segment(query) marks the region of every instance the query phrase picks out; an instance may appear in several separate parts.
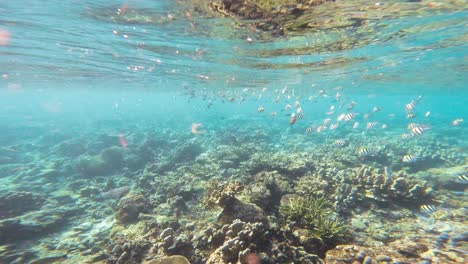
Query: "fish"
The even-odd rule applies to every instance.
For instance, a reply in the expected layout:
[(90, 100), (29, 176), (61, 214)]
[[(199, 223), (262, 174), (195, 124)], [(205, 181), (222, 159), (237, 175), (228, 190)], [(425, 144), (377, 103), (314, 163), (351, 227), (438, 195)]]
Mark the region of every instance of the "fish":
[(198, 129), (198, 128), (203, 126), (203, 124), (199, 123), (192, 123), (191, 128), (191, 133), (194, 134), (203, 134), (207, 131), (203, 129), (201, 130)]
[(359, 122), (356, 122), (354, 123), (352, 128), (355, 129), (359, 126)]
[(375, 106), (374, 106), (372, 110), (374, 112), (379, 112), (383, 109), (381, 107)]
[(425, 117), (429, 117), (431, 113), (432, 112), (428, 111), (425, 113)]
[(404, 155), (401, 160), (404, 163), (411, 163), (416, 162), (419, 158), (419, 157), (409, 154), (405, 155)]
[(423, 134), (428, 130), (430, 130), (430, 127), (427, 125), (417, 125), (419, 126), (413, 127), (410, 131), (412, 136), (422, 135)]
[(347, 141), (343, 139), (338, 139), (334, 141), (333, 145), (336, 147), (344, 147), (347, 143)]
[(356, 102), (352, 101), (348, 104), (347, 109), (348, 111), (353, 109), (356, 104)]
[(300, 107), (300, 103), (297, 99), (294, 104), (296, 108)]
[(349, 113), (345, 115), (344, 120), (347, 122), (353, 120), (358, 114), (359, 113), (351, 112), (353, 113)]
[(296, 113), (299, 114), (303, 112), (302, 107), (298, 107)]
[(291, 115), (291, 117), (289, 121), (290, 125), (293, 125), (296, 121), (296, 116), (293, 112)]
[(420, 125), (417, 124), (415, 123), (410, 123), (407, 125), (407, 129), (410, 130)]
[(339, 101), (342, 96), (342, 94), (338, 92), (337, 94), (336, 92), (335, 99), (337, 101)]
[(412, 100), (411, 102), (405, 105), (405, 108), (408, 113), (410, 112), (414, 112), (414, 111), (416, 107), (417, 103), (416, 101)]
[(376, 127), (378, 123), (379, 122), (374, 122), (376, 121), (372, 122), (368, 122), (366, 126), (367, 129), (372, 129)]
[(299, 114), (298, 112), (296, 116), (297, 120), (299, 120), (303, 119), (304, 115), (301, 111)]
[(456, 152), (463, 153), (463, 149), (460, 147), (457, 147), (454, 149)]
[(306, 129), (306, 133), (311, 133), (316, 129), (313, 127), (307, 127)]
[(329, 128), (330, 130), (334, 130), (334, 129), (338, 128), (338, 124), (336, 123), (332, 123), (334, 124), (331, 124)]
[(432, 205), (421, 205), (420, 208), (421, 211), (427, 214), (431, 214), (435, 212), (436, 210), (437, 212), (437, 207), (436, 207)]
[(256, 110), (260, 113), (264, 112), (264, 107), (260, 107)]
[(418, 102), (423, 98), (423, 95), (418, 95), (418, 97), (413, 101)]
[(403, 133), (401, 136), (402, 139), (407, 139), (411, 137), (411, 134)]
[(451, 122), (452, 126), (457, 126), (462, 122), (464, 121), (462, 120), (464, 119), (458, 118), (456, 119)]
[(406, 116), (407, 119), (412, 119), (416, 117), (416, 115), (412, 112), (408, 112)]
[(119, 199), (129, 193), (131, 187), (125, 186), (117, 188), (115, 188), (110, 190), (106, 192), (103, 192), (100, 196), (101, 199)]
[(384, 129), (385, 129), (389, 126), (386, 124), (382, 124), (381, 128)]
[(347, 114), (341, 114), (337, 117), (337, 121), (343, 121), (346, 115)]
[(468, 176), (465, 172), (465, 174), (460, 174), (457, 178), (457, 182), (461, 183), (462, 184), (468, 184)]
[(127, 148), (128, 147), (128, 143), (127, 141), (122, 133), (121, 132), (118, 136), (120, 145), (124, 148)]
[(357, 151), (359, 157), (362, 157), (371, 156), (375, 154), (375, 151), (365, 147), (360, 147)]
[(319, 133), (324, 131), (328, 128), (326, 126), (322, 125), (318, 127), (317, 127), (316, 131)]

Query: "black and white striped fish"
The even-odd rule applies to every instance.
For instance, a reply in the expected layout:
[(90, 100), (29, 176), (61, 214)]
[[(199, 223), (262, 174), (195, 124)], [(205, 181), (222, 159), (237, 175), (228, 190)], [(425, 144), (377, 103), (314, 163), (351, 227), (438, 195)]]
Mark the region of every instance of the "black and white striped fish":
[(304, 115), (302, 112), (296, 114), (296, 119), (299, 120), (303, 119)]
[(412, 136), (416, 136), (424, 134), (427, 130), (430, 130), (430, 127), (427, 125), (419, 125), (410, 129), (410, 132)]
[(359, 113), (351, 112), (353, 113), (349, 113), (344, 116), (344, 120), (346, 121), (350, 121), (354, 119), (358, 114)]
[(335, 147), (343, 147), (347, 144), (346, 140), (342, 139), (337, 139), (339, 140), (335, 140), (333, 144)]
[(468, 184), (468, 176), (465, 172), (464, 174), (460, 174), (457, 178), (457, 182), (461, 183), (462, 184)]
[(432, 205), (421, 205), (420, 208), (421, 211), (427, 214), (431, 214), (435, 212), (436, 210), (437, 212), (437, 207), (436, 207)]
[(410, 130), (414, 128), (415, 127), (420, 126), (416, 123), (409, 123), (407, 127), (408, 130)]
[(409, 154), (405, 155), (404, 155), (401, 160), (404, 163), (412, 163), (418, 160), (419, 158), (419, 157)]
[(411, 102), (405, 105), (405, 108), (408, 113), (410, 112), (414, 112), (414, 111), (416, 107), (417, 102), (413, 100)]
[(408, 112), (406, 118), (408, 119), (412, 119), (416, 117), (416, 115), (412, 112)]
[(378, 123), (379, 122), (372, 121), (374, 122), (368, 122), (366, 126), (367, 129), (372, 129), (376, 127)]
[(375, 154), (375, 150), (370, 149), (365, 147), (360, 147), (357, 151), (358, 156), (360, 157), (364, 157), (371, 156)]
[(306, 133), (310, 133), (314, 132), (315, 128), (313, 127), (307, 127), (306, 129)]
[(407, 139), (411, 137), (411, 134), (409, 134), (403, 133), (401, 136), (402, 139)]

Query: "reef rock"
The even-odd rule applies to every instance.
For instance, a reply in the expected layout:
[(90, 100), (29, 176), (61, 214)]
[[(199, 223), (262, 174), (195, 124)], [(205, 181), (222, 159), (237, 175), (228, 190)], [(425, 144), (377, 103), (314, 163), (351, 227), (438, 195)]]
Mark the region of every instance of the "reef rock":
[(219, 216), (218, 221), (222, 223), (229, 223), (235, 220), (235, 219), (239, 219), (246, 222), (258, 222), (267, 223), (267, 218), (265, 212), (261, 208), (254, 204), (248, 203), (243, 202), (234, 197), (233, 197), (224, 204), (223, 210)]
[(119, 147), (114, 146), (106, 149), (99, 155), (95, 155), (89, 156), (84, 157), (79, 160), (76, 166), (78, 170), (87, 176), (95, 176), (106, 175), (111, 173), (123, 167), (124, 166), (123, 149)]
[(192, 140), (192, 141), (185, 142), (184, 144), (180, 145), (176, 148), (172, 154), (171, 162), (174, 163), (181, 163), (190, 161), (195, 160), (196, 157), (203, 152), (203, 150), (199, 143), (196, 143), (198, 142)]
[(128, 223), (133, 222), (137, 220), (140, 213), (149, 213), (149, 202), (143, 195), (131, 193), (121, 199), (117, 207), (116, 218), (119, 222), (124, 223)]
[(46, 234), (58, 229), (62, 226), (74, 216), (82, 212), (82, 210), (78, 208), (61, 207), (47, 210), (42, 210), (29, 213), (21, 216), (0, 221), (0, 241), (16, 241), (30, 238), (36, 236)]
[(143, 263), (146, 264), (190, 264), (190, 262), (184, 256), (178, 255), (174, 255), (172, 256), (165, 257), (158, 259), (154, 259)]
[(45, 203), (45, 198), (33, 193), (27, 192), (16, 192), (0, 196), (0, 219), (15, 217), (29, 211), (37, 210)]

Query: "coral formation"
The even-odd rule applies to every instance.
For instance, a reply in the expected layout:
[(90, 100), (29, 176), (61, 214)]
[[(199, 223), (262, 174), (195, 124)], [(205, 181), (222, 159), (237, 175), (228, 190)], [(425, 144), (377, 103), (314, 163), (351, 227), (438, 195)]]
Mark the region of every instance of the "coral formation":
[(279, 210), (280, 215), (288, 222), (297, 222), (301, 227), (305, 227), (311, 230), (310, 235), (319, 239), (323, 240), (328, 247), (333, 247), (338, 243), (345, 240), (349, 234), (349, 231), (347, 226), (335, 216), (333, 216), (331, 209), (331, 205), (325, 198), (303, 197), (296, 195), (286, 195), (281, 198), (281, 203)]
[(124, 223), (128, 223), (133, 222), (137, 220), (140, 213), (145, 213), (149, 212), (149, 203), (147, 199), (143, 195), (130, 193), (130, 194), (122, 198), (117, 206), (116, 213), (116, 218), (119, 222)]
[(15, 192), (0, 196), (0, 219), (6, 218), (15, 217), (29, 211), (40, 209), (40, 208), (45, 202), (45, 198), (37, 194), (29, 192)]

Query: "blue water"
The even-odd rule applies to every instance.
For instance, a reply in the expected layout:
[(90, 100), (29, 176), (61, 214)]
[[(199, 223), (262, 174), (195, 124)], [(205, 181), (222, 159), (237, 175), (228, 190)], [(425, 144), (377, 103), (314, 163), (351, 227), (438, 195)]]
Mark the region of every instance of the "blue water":
[[(408, 222), (417, 221), (428, 235), (417, 234), (429, 245), (437, 240), (436, 234), (444, 233), (451, 237), (466, 227), (466, 183), (457, 177), (466, 173), (468, 81), (467, 66), (467, 25), (468, 11), (464, 3), (437, 2), (438, 7), (432, 8), (425, 2), (384, 1), (381, 8), (399, 4), (420, 12), (368, 19), (365, 25), (333, 30), (322, 29), (304, 33), (265, 38), (262, 32), (236, 27), (233, 19), (206, 17), (193, 11), (187, 16), (187, 5), (173, 1), (71, 1), (5, 0), (0, 6), (0, 210), (0, 263), (31, 263), (35, 260), (46, 261), (38, 263), (117, 263), (118, 256), (108, 250), (122, 241), (136, 241), (133, 236), (115, 238), (110, 229), (119, 225), (114, 220), (120, 197), (108, 203), (83, 194), (84, 186), (93, 187), (98, 194), (123, 186), (128, 186), (152, 201), (147, 215), (165, 215), (160, 204), (171, 204), (170, 182), (179, 178), (188, 179), (184, 184), (198, 186), (211, 178), (229, 182), (238, 180), (248, 186), (256, 183), (255, 170), (246, 165), (258, 155), (266, 153), (278, 167), (265, 167), (265, 171), (276, 170), (301, 158), (316, 164), (304, 169), (313, 171), (322, 155), (327, 156), (321, 165), (344, 171), (364, 165), (378, 169), (391, 168), (394, 175), (403, 170), (406, 176), (425, 180), (436, 191), (428, 200), (398, 204), (396, 208), (376, 202), (358, 204), (336, 214), (349, 224), (370, 208), (386, 211), (411, 210)], [(16, 219), (55, 208), (59, 211), (63, 206), (82, 210), (49, 229), (41, 227), (37, 235), (19, 235), (19, 240), (4, 230), (8, 220)], [(88, 175), (77, 168), (79, 161), (102, 153), (111, 146), (121, 149), (125, 163), (98, 175)], [(248, 151), (240, 164), (224, 170), (216, 158), (204, 164), (196, 158), (214, 153), (221, 144)], [(216, 217), (199, 213), (199, 203), (206, 189), (195, 189), (193, 198), (185, 198), (191, 213), (184, 213), (182, 224), (194, 223), (196, 232), (204, 229)], [(184, 255), (193, 263), (205, 263), (213, 247), (200, 255), (183, 252), (138, 251), (139, 257), (123, 259), (121, 263), (138, 263), (142, 260), (177, 254)], [(27, 191), (48, 200), (42, 207), (21, 209), (24, 205), (10, 201), (8, 196)], [(180, 147), (193, 142), (203, 147), (203, 151), (183, 163), (171, 162)], [(463, 259), (467, 248), (465, 241), (443, 249), (434, 263), (456, 263), (456, 259), (446, 257), (450, 249)], [(372, 247), (373, 243), (365, 239), (368, 231), (355, 229), (353, 240), (338, 243)], [(452, 215), (441, 219), (421, 212), (419, 205), (430, 204)], [(411, 134), (407, 127), (411, 123), (427, 126), (431, 129), (403, 140), (402, 134)], [(118, 8), (140, 14), (139, 21), (119, 19)], [(377, 155), (360, 159), (356, 153), (361, 146), (377, 151)], [(70, 232), (85, 222), (93, 225), (74, 240)], [(65, 154), (70, 141), (84, 147), (75, 155)], [(409, 120), (405, 106), (422, 95), (412, 112), (416, 116)], [(401, 159), (405, 154), (415, 154), (419, 160), (413, 164), (402, 164)], [(307, 174), (284, 174), (292, 186)], [(173, 165), (167, 171), (153, 172), (164, 160)], [(358, 113), (354, 120), (338, 121), (340, 114)], [(304, 114), (291, 125), (291, 114), (298, 114), (299, 106)], [(348, 143), (342, 148), (333, 147), (333, 143), (341, 138)], [(396, 235), (388, 240), (377, 240), (387, 246), (400, 238)], [(272, 158), (275, 153), (285, 156), (286, 165)], [(143, 151), (148, 141), (159, 140), (150, 147), (150, 155)], [(350, 48), (335, 49), (347, 41), (354, 43)], [(140, 165), (130, 166), (130, 158), (141, 159)], [(332, 161), (344, 158), (351, 162), (337, 165)], [(200, 134), (190, 128), (200, 122)], [(73, 197), (72, 205), (58, 198)], [(68, 242), (58, 247), (55, 237)], [(90, 262), (90, 256), (108, 254)], [(327, 128), (321, 132), (316, 129), (325, 122)], [(146, 241), (152, 246), (158, 243), (157, 238)], [(377, 122), (375, 128), (365, 128), (371, 122)], [(93, 239), (88, 244), (79, 242), (86, 238)], [(11, 206), (22, 212), (10, 213)], [(266, 252), (257, 244), (257, 253)], [(356, 103), (352, 109), (346, 109), (352, 101)], [(337, 129), (330, 129), (330, 124), (338, 124)], [(410, 261), (429, 259), (420, 256)], [(150, 224), (139, 218), (142, 226)], [(189, 232), (182, 227), (175, 232)], [(340, 39), (338, 33), (347, 35)]]

